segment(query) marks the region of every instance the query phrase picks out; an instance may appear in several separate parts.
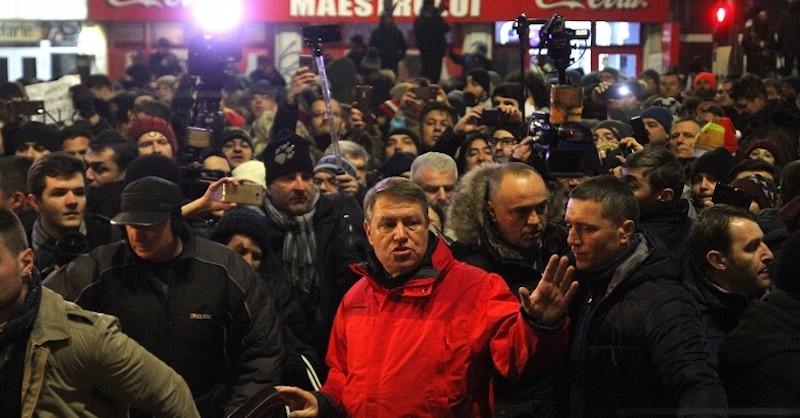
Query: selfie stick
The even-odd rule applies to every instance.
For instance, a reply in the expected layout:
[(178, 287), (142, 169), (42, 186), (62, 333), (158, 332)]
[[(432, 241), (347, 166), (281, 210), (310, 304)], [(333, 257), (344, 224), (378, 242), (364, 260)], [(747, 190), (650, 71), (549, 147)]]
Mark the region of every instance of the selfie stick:
[(527, 15), (523, 12), (516, 20), (514, 28), (517, 32), (519, 39), (520, 51), (521, 77), (520, 82), (522, 86), (521, 91), (521, 98), (520, 105), (524, 117), (527, 98), (527, 89), (525, 86), (525, 74), (529, 64), (525, 62), (528, 55), (526, 49), (529, 48), (530, 42), (530, 23)]
[(343, 165), (338, 135), (334, 120), (330, 87), (326, 71), (322, 46), (322, 39), (319, 38), (315, 39), (305, 39), (313, 53), (320, 78), (321, 88), (325, 105), (326, 113), (326, 117), (331, 133), (331, 143), (334, 153), (337, 167), (343, 171)]

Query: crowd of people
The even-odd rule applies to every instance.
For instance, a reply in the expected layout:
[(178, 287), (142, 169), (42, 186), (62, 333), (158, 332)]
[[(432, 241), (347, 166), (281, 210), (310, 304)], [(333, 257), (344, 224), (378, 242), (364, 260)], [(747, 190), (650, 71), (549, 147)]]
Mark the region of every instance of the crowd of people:
[[(355, 68), (356, 78), (335, 94), (328, 110), (314, 68), (300, 67), (285, 81), (265, 55), (248, 77), (227, 71), (217, 110), (204, 108), (194, 78), (185, 75), (164, 42), (149, 63), (141, 56), (118, 82), (93, 74), (70, 91), (77, 114), (60, 127), (8, 113), (2, 121), (3, 156), (0, 160), (0, 407), (3, 416), (125, 416), (228, 416), (274, 387), (296, 416), (577, 417), (612, 416), (797, 416), (800, 412), (800, 281), (796, 276), (800, 254), (799, 79), (648, 71), (628, 80), (611, 68), (587, 74), (569, 70), (567, 77), (584, 91), (581, 121), (559, 131), (532, 129), (531, 120), (548, 116), (550, 79), (539, 70), (499, 75), (479, 50), (461, 78), (439, 81), (446, 43), (430, 42), (423, 75), (401, 79), (396, 71), (406, 52), (357, 40), (342, 61)], [(0, 99), (9, 102), (26, 100), (20, 83), (0, 84)], [(390, 37), (397, 28), (387, 15), (372, 38)], [(430, 1), (427, 19), (441, 19)], [(436, 30), (442, 37), (448, 30), (442, 19)]]

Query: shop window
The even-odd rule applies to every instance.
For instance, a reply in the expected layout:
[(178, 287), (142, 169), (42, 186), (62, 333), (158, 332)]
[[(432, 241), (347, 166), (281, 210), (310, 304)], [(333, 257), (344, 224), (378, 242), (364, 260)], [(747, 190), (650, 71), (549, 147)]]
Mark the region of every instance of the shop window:
[(4, 57), (0, 58), (0, 82), (4, 83), (9, 81), (8, 66), (8, 59)]
[(596, 45), (601, 46), (637, 46), (641, 44), (641, 24), (638, 22), (613, 22), (597, 21), (595, 27), (595, 31), (594, 35)]
[(37, 78), (37, 65), (35, 57), (22, 57), (22, 74), (23, 74), (22, 78), (26, 80), (32, 80)]
[(625, 54), (603, 53), (598, 54), (599, 60), (599, 70), (609, 67), (619, 70), (620, 74), (627, 77), (636, 77), (637, 71), (637, 58), (636, 54)]

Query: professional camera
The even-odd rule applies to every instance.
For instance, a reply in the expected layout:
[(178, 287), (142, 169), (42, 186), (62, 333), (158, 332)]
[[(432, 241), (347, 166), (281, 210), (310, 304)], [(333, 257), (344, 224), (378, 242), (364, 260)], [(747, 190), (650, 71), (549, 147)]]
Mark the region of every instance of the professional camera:
[(7, 122), (20, 120), (24, 116), (43, 115), (45, 111), (43, 101), (20, 101), (16, 100), (8, 101), (0, 100), (0, 120)]
[[(517, 20), (517, 29), (522, 37), (528, 35), (522, 28), (532, 24), (542, 24), (539, 35), (540, 41), (538, 48), (546, 53), (558, 73), (560, 85), (551, 87), (551, 113), (535, 113), (528, 119), (528, 135), (533, 138), (531, 145), (533, 152), (531, 162), (550, 177), (566, 177), (583, 175), (587, 166), (595, 164), (587, 160), (582, 149), (593, 143), (591, 132), (575, 120), (573, 114), (565, 112), (565, 108), (580, 106), (582, 101), (582, 92), (579, 86), (571, 86), (566, 76), (566, 69), (575, 62), (571, 59), (572, 41), (589, 39), (590, 33), (585, 30), (574, 30), (566, 27), (566, 22), (563, 16), (556, 14), (546, 21), (533, 21), (522, 15)], [(527, 42), (521, 42), (521, 47), (527, 47)], [(558, 108), (560, 103), (568, 103), (562, 108)]]

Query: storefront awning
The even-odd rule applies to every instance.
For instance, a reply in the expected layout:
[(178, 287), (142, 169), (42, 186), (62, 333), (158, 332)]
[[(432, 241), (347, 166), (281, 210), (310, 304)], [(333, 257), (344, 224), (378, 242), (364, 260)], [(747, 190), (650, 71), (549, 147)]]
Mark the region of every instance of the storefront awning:
[[(546, 18), (557, 12), (571, 20), (665, 22), (669, 16), (669, 0), (445, 0), (446, 7), (445, 16), (448, 21), (454, 23), (487, 23), (512, 20), (525, 11), (530, 18)], [(244, 0), (246, 20), (259, 22), (308, 23), (358, 23), (377, 22), (382, 11), (383, 0)], [(89, 0), (89, 19), (93, 21), (176, 21), (189, 20), (190, 14), (186, 5), (190, 1), (172, 0)], [(394, 0), (394, 15), (399, 22), (412, 20), (422, 4), (422, 0)]]

